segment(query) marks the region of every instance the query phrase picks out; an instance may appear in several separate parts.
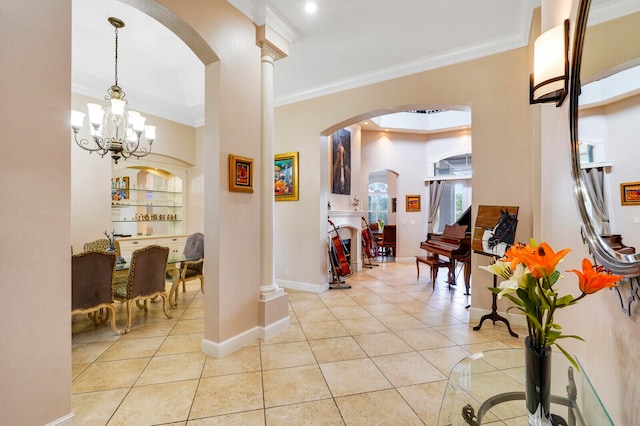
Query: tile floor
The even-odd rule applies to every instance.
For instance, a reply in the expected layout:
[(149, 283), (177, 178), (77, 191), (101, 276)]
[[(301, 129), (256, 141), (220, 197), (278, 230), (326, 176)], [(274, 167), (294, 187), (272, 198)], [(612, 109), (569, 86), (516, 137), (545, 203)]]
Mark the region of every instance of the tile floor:
[[(432, 291), (427, 265), (421, 265), (420, 280), (416, 280), (416, 264), (388, 261), (373, 269), (366, 269), (346, 279), (352, 289), (334, 289), (321, 294), (289, 291), (291, 328), (272, 339), (256, 342), (222, 359), (209, 358), (200, 351), (203, 334), (203, 298), (197, 281), (188, 284), (186, 293), (180, 292), (179, 306), (170, 310), (174, 319), (166, 319), (158, 302), (145, 316), (139, 309), (130, 334), (116, 337), (108, 324), (96, 326), (83, 315), (75, 315), (72, 322), (73, 344), (72, 351), (73, 369), (72, 402), (76, 425), (372, 425), (436, 425), (449, 371), (458, 361), (472, 353), (493, 348), (522, 347), (522, 342), (510, 336), (503, 324), (485, 322), (480, 331), (472, 331), (467, 306), (470, 296), (464, 296), (464, 285), (450, 289), (442, 280)], [(118, 309), (118, 326), (123, 327), (126, 316), (122, 304)]]

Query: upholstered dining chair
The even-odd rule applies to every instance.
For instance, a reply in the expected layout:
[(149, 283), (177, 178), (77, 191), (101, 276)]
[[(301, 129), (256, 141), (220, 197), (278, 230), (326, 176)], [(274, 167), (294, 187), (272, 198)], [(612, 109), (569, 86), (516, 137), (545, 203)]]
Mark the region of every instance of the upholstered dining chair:
[(132, 255), (127, 280), (126, 286), (119, 286), (114, 288), (114, 297), (116, 300), (126, 302), (127, 308), (127, 325), (125, 331), (127, 333), (131, 331), (132, 311), (134, 301), (142, 310), (148, 311), (148, 301), (159, 296), (163, 299), (163, 310), (168, 319), (173, 317), (167, 312), (167, 295), (165, 289), (165, 274), (169, 252), (169, 248), (156, 245), (152, 245), (135, 250)]
[[(84, 244), (83, 250), (86, 252), (89, 251), (100, 251), (110, 253), (106, 251), (109, 246), (109, 239), (99, 239)], [(121, 271), (115, 271), (113, 275), (113, 288), (120, 287), (126, 287), (127, 281), (128, 272), (125, 270)], [(115, 254), (116, 258), (121, 256), (120, 247), (119, 242), (116, 240), (114, 244), (115, 248)]]
[[(106, 251), (109, 246), (109, 239), (99, 239), (84, 244), (83, 251)], [(120, 246), (118, 241), (116, 240), (114, 244), (115, 248), (115, 255), (120, 257)]]
[[(116, 326), (114, 303), (112, 295), (112, 282), (116, 259), (115, 254), (98, 251), (89, 251), (72, 255), (72, 315), (80, 313), (87, 313), (96, 324), (104, 323), (110, 317), (112, 329), (118, 334), (122, 333)], [(102, 315), (105, 308), (107, 315)]]
[(198, 257), (198, 260), (190, 261), (184, 261), (180, 266), (180, 282), (182, 282), (183, 292), (186, 292), (186, 281), (198, 279), (200, 280), (202, 294), (204, 291), (204, 277), (203, 272), (204, 250), (204, 235), (201, 233), (194, 233), (187, 238), (183, 252), (184, 255), (190, 258)]

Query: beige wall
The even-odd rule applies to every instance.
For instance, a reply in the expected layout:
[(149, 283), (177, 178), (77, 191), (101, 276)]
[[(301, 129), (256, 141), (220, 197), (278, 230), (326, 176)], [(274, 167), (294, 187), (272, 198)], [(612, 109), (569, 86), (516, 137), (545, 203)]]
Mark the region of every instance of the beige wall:
[(0, 117), (3, 131), (2, 143), (3, 153), (0, 157), (0, 218), (2, 222), (0, 258), (3, 273), (0, 284), (0, 424), (41, 425), (68, 415), (71, 411), (70, 273), (70, 184), (71, 160), (69, 139), (71, 51), (71, 0), (44, 0), (37, 3), (37, 14), (33, 4), (25, 2), (2, 2), (0, 48), (3, 58), (0, 62), (1, 87), (5, 100)]
[(261, 53), (256, 44), (256, 27), (227, 2), (222, 0), (210, 1), (201, 0), (186, 2), (178, 0), (161, 1), (197, 31), (214, 50), (221, 61), (205, 66), (205, 126), (203, 130), (204, 212), (205, 221), (204, 230), (208, 261), (204, 263), (208, 286), (205, 295), (205, 339), (217, 344), (258, 327), (258, 302), (260, 290), (259, 246), (256, 242), (260, 234), (260, 186), (255, 184), (253, 194), (228, 192), (228, 155), (233, 154), (255, 158), (255, 176), (260, 176), (260, 97)]
[[(637, 314), (629, 317), (622, 313), (616, 292), (606, 290), (580, 301), (579, 305), (557, 313), (557, 322), (563, 325), (564, 331), (580, 335), (586, 342), (568, 340), (562, 344), (570, 351), (577, 354), (616, 425), (636, 425), (640, 416), (640, 408), (637, 403), (640, 398), (640, 389), (635, 361), (640, 348)], [(543, 237), (559, 248), (569, 247), (574, 250), (563, 265), (569, 270), (579, 266), (582, 257), (589, 257), (588, 251), (582, 243), (577, 223), (579, 219), (572, 194), (572, 184), (568, 170), (569, 166), (568, 126), (566, 120), (569, 105), (565, 102), (559, 115), (543, 108), (542, 143), (542, 161), (544, 173), (541, 198), (543, 202), (541, 233)], [(614, 66), (640, 57), (640, 46), (636, 41), (640, 39), (640, 13), (588, 28), (585, 49), (583, 81), (591, 81), (593, 76), (602, 75)], [(568, 286), (576, 286), (573, 274), (564, 274)]]

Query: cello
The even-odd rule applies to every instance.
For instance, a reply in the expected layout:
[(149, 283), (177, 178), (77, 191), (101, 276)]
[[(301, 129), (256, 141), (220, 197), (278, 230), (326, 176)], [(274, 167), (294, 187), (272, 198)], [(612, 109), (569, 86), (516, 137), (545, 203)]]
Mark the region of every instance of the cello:
[(375, 238), (371, 230), (367, 221), (363, 215), (361, 218), (364, 222), (365, 226), (362, 230), (362, 239), (363, 249), (365, 253), (368, 258), (374, 258), (377, 256), (378, 248), (375, 241)]
[(335, 255), (338, 264), (336, 266), (338, 270), (342, 276), (346, 276), (351, 275), (350, 266), (345, 254), (346, 250), (344, 244), (341, 239), (338, 233), (338, 229), (330, 219), (328, 219), (329, 224), (333, 227), (333, 231), (335, 235), (330, 237), (332, 242), (333, 248), (333, 252)]

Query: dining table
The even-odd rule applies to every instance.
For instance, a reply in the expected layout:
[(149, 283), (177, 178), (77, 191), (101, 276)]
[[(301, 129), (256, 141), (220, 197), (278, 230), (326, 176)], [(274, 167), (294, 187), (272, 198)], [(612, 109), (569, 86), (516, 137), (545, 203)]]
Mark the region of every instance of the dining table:
[[(181, 266), (182, 262), (197, 261), (201, 259), (199, 256), (190, 256), (180, 253), (169, 253), (167, 260), (167, 264), (166, 273), (171, 277), (172, 283), (168, 298), (170, 307), (174, 307), (177, 306), (178, 293), (180, 280)], [(130, 267), (131, 257), (120, 257), (116, 263), (116, 271), (128, 271)]]

